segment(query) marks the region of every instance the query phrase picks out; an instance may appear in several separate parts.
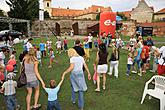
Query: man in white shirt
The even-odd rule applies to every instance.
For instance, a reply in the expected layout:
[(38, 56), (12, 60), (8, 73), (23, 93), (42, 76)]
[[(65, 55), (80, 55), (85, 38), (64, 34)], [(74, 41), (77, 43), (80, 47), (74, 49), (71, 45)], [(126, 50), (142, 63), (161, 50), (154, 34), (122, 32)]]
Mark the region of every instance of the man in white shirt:
[(159, 49), (158, 56), (159, 56), (158, 61), (158, 75), (165, 74), (165, 46), (163, 46)]
[(90, 32), (88, 38), (89, 45), (90, 51), (92, 48), (92, 41), (93, 37)]
[(29, 39), (28, 40), (28, 41), (26, 45), (27, 51), (31, 50), (29, 49), (33, 47), (32, 44), (31, 44), (33, 39), (31, 38)]

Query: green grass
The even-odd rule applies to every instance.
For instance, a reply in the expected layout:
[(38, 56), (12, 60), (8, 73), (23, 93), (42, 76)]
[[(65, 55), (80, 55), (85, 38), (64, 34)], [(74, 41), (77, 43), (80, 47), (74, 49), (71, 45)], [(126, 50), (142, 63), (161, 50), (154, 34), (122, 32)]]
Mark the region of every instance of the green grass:
[[(140, 103), (144, 87), (145, 82), (149, 80), (154, 74), (148, 72), (141, 77), (140, 77), (136, 74), (132, 74), (128, 77), (125, 75), (126, 71), (127, 55), (127, 51), (123, 50), (122, 49), (120, 53), (119, 78), (117, 79), (113, 76), (111, 77), (107, 75), (106, 91), (101, 90), (101, 92), (99, 93), (94, 92), (95, 88), (96, 88), (92, 80), (90, 81), (86, 80), (88, 88), (88, 91), (84, 93), (86, 94), (84, 95), (85, 101), (85, 106), (84, 110), (159, 110), (159, 100), (153, 98), (153, 99), (149, 100), (147, 96), (143, 104), (141, 105)], [(69, 65), (69, 59), (67, 55), (67, 53), (63, 53), (60, 55), (55, 54), (55, 57), (58, 62), (58, 64), (53, 63), (53, 67), (52, 69), (48, 69), (49, 58), (47, 57), (43, 59), (44, 63), (43, 67), (39, 67), (39, 71), (41, 75), (47, 86), (48, 86), (50, 79), (54, 79), (58, 82), (60, 81), (61, 75), (64, 71)], [(66, 77), (64, 82), (58, 95), (58, 98), (61, 106), (63, 110), (78, 110), (78, 106), (71, 103), (71, 90), (69, 78), (69, 73)], [(20, 88), (22, 89), (17, 89), (17, 97), (18, 101), (21, 106), (21, 110), (25, 110), (26, 104), (25, 97), (26, 99), (26, 89), (24, 88)], [(44, 90), (41, 88), (40, 96), (39, 101), (42, 105), (42, 106), (41, 110), (45, 110), (47, 105), (47, 96)], [(90, 71), (93, 76), (93, 65), (92, 65), (95, 59), (96, 54), (96, 50), (92, 50), (90, 58), (90, 62), (87, 63)], [(4, 99), (2, 94), (0, 94), (0, 110), (5, 110), (5, 106)], [(15, 47), (17, 51), (17, 56), (18, 58), (18, 54), (22, 51), (22, 44), (19, 44), (15, 46)], [(33, 43), (38, 45), (41, 40), (41, 39), (41, 38), (36, 38)], [(73, 42), (71, 39), (69, 42), (69, 47), (73, 47)], [(55, 42), (55, 38), (51, 38), (53, 42)], [(43, 40), (47, 40), (44, 38), (42, 38)], [(109, 54), (110, 52), (112, 50), (109, 50)], [(32, 103), (33, 105), (33, 101), (32, 99)], [(55, 47), (54, 44), (53, 47)], [(87, 77), (86, 73), (85, 74)]]

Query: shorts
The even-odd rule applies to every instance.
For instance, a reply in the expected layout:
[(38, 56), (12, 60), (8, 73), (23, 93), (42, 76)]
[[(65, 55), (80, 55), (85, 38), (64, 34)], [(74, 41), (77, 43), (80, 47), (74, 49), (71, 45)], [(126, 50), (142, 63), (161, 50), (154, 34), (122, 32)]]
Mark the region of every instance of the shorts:
[(107, 73), (108, 69), (108, 65), (107, 64), (103, 64), (101, 65), (97, 65), (97, 73), (101, 74), (102, 73)]
[(161, 66), (163, 65), (158, 64), (158, 75), (165, 74), (165, 65)]
[(37, 80), (35, 81), (27, 82), (26, 87), (27, 88), (37, 88), (35, 87), (39, 86), (39, 81)]
[(150, 57), (146, 57), (143, 59), (142, 60), (143, 63), (147, 63), (147, 59)]

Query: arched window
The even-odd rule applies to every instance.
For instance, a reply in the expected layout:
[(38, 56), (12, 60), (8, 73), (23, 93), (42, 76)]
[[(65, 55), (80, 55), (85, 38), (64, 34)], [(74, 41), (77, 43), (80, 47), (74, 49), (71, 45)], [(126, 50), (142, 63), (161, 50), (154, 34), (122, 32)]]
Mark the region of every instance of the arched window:
[(47, 7), (49, 7), (49, 3), (47, 3)]

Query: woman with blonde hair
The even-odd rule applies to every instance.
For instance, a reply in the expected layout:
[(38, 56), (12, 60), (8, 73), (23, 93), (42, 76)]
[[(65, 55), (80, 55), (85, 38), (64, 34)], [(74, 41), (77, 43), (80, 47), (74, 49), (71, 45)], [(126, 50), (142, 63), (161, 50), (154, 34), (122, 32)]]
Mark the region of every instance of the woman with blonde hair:
[(24, 58), (23, 62), (24, 64), (26, 77), (27, 79), (27, 83), (26, 87), (27, 91), (26, 101), (27, 109), (25, 110), (29, 110), (32, 108), (30, 107), (31, 101), (31, 97), (33, 89), (33, 87), (35, 91), (34, 100), (34, 105), (31, 107), (34, 109), (40, 108), (41, 106), (41, 104), (38, 104), (39, 94), (39, 80), (42, 84), (43, 87), (45, 85), (42, 79), (38, 70), (38, 62), (36, 56), (35, 58), (35, 53), (34, 48), (30, 48), (29, 52), (28, 53)]
[(75, 93), (78, 92), (78, 105), (80, 109), (81, 110), (83, 110), (84, 106), (84, 99), (83, 95), (84, 91), (88, 90), (87, 89), (87, 86), (85, 80), (83, 69), (83, 65), (84, 66), (88, 74), (88, 78), (90, 81), (91, 77), (91, 76), (88, 68), (83, 57), (78, 55), (79, 54), (75, 51), (76, 50), (72, 48), (68, 50), (68, 55), (70, 59), (70, 64), (69, 68), (65, 71), (63, 73), (62, 78), (64, 78), (67, 73), (71, 72), (70, 78), (71, 82), (72, 94), (72, 103), (75, 103), (76, 101), (76, 97)]

